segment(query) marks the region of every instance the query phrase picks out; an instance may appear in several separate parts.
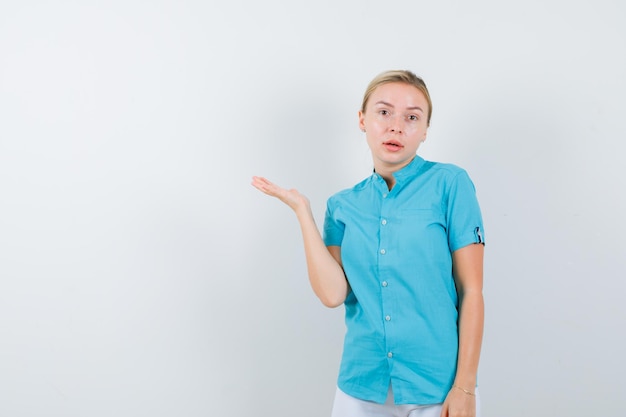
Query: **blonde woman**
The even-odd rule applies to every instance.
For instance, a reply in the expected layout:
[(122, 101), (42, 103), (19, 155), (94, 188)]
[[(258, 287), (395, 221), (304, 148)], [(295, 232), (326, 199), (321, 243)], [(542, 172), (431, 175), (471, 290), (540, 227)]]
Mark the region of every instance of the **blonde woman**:
[(426, 161), (415, 153), (426, 138), (432, 112), (431, 98), (423, 80), (409, 71), (387, 71), (375, 77), (367, 87), (358, 117), (359, 127), (364, 133), (373, 158), (373, 173), (353, 187), (329, 197), (322, 236), (315, 223), (308, 199), (296, 190), (282, 188), (261, 177), (254, 177), (252, 184), (265, 194), (276, 197), (293, 209), (301, 226), (310, 285), (322, 303), (328, 307), (345, 306), (347, 328), (332, 417), (402, 416), (441, 417), (474, 417), (478, 415), (477, 375), (483, 330), (484, 312), (482, 291), (484, 238), (482, 217), (472, 181), (464, 170), (454, 165)]

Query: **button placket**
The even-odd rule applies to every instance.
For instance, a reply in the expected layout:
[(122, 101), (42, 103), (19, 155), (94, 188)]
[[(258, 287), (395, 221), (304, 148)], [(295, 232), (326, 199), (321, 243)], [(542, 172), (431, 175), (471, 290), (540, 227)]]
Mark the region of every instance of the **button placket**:
[(386, 328), (385, 333), (385, 343), (387, 346), (386, 356), (390, 361), (394, 356), (392, 349), (395, 343), (395, 331), (391, 322), (393, 311), (393, 303), (394, 295), (389, 283), (386, 279), (391, 269), (389, 263), (394, 261), (390, 254), (388, 245), (392, 244), (393, 223), (388, 216), (389, 212), (392, 208), (395, 194), (382, 193), (383, 199), (378, 221), (379, 238), (378, 245), (378, 267), (380, 275), (379, 280), (382, 289), (380, 293), (381, 301), (382, 326)]

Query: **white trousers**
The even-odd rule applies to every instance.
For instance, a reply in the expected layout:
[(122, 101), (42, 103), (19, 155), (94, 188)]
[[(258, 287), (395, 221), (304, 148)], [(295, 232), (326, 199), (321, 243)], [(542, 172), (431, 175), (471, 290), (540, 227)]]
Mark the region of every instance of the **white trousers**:
[[(374, 402), (361, 400), (348, 395), (337, 388), (331, 417), (440, 417), (442, 409), (442, 404), (428, 405), (415, 405), (407, 404), (395, 405), (392, 390), (390, 385), (387, 398), (385, 404), (379, 404)], [(476, 417), (480, 417), (480, 405), (478, 389), (476, 389)]]

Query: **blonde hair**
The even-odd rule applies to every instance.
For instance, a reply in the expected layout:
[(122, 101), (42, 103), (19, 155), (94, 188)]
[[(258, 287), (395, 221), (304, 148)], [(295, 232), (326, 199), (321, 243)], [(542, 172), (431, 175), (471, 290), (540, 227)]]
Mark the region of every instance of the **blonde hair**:
[(432, 103), (429, 92), (423, 79), (419, 77), (412, 72), (407, 70), (390, 70), (379, 74), (368, 85), (364, 95), (360, 112), (365, 113), (367, 103), (372, 93), (381, 85), (389, 83), (403, 83), (413, 86), (423, 93), (428, 103), (427, 123), (429, 126), (432, 113)]

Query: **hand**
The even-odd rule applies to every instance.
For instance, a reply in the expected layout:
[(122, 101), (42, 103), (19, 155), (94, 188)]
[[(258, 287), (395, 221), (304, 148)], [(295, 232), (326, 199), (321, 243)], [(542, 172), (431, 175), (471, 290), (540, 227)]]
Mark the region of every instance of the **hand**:
[(442, 408), (441, 417), (476, 417), (476, 397), (468, 394), (457, 388), (452, 387), (447, 396)]
[(277, 198), (281, 201), (286, 204), (296, 212), (301, 209), (305, 209), (310, 210), (310, 204), (308, 199), (304, 195), (300, 194), (297, 190), (293, 189), (288, 190), (278, 186), (277, 185), (262, 177), (253, 176), (252, 185), (259, 190), (268, 195)]

